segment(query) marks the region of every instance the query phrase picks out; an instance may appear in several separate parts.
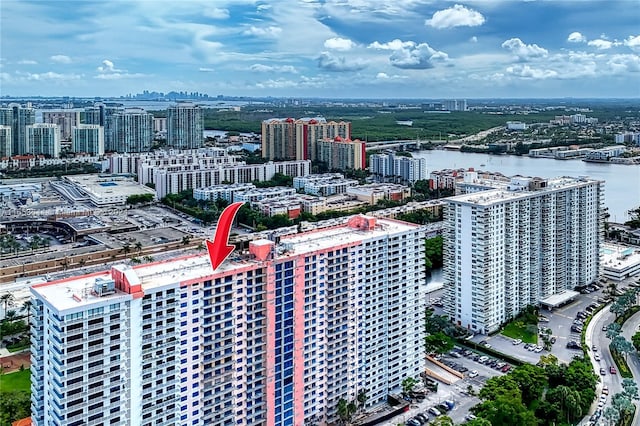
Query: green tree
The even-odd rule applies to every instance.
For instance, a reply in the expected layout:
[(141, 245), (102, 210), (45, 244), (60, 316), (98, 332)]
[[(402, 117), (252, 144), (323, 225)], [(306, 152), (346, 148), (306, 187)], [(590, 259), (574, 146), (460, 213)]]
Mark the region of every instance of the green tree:
[(640, 351), (640, 331), (638, 332), (636, 332), (632, 337), (632, 342), (636, 350), (636, 351)]
[(634, 379), (629, 378), (625, 378), (622, 382), (623, 392), (632, 400), (636, 400), (640, 399), (638, 389), (638, 385)]
[(28, 300), (24, 301), (22, 306), (20, 310), (26, 313), (27, 323), (28, 325), (30, 322), (30, 318), (32, 302), (31, 300)]
[(486, 419), (481, 417), (477, 417), (476, 419), (469, 421), (465, 423), (465, 426), (493, 426), (490, 421)]
[(368, 398), (367, 391), (368, 393), (367, 389), (360, 389), (358, 393), (356, 398), (358, 405), (358, 409), (363, 410), (365, 406), (366, 402)]
[(136, 243), (134, 245), (135, 248), (138, 253), (140, 253), (140, 250), (141, 252), (143, 246), (141, 242), (140, 241), (136, 241)]
[(446, 353), (452, 350), (454, 345), (454, 341), (448, 336), (442, 332), (436, 332), (436, 333), (427, 335), (425, 338), (425, 350), (427, 354), (435, 353), (440, 354)]
[(415, 379), (411, 377), (408, 377), (402, 380), (402, 390), (403, 394), (407, 395), (411, 393), (412, 390), (417, 383)]
[(342, 397), (338, 402), (337, 409), (337, 413), (342, 423), (342, 424), (346, 424), (351, 421), (353, 415), (356, 411), (356, 407), (354, 403), (346, 400)]
[(533, 412), (529, 411), (526, 406), (522, 403), (520, 391), (517, 389), (504, 390), (497, 395), (495, 399), (486, 400), (471, 409), (478, 416), (487, 419), (493, 425), (531, 426), (537, 426), (538, 423)]
[(522, 393), (522, 401), (526, 406), (530, 406), (532, 403), (540, 398), (547, 384), (548, 379), (543, 368), (529, 364), (524, 364), (517, 367), (512, 371), (511, 376), (514, 379)]
[(519, 401), (522, 401), (521, 397), (521, 393), (518, 387), (518, 383), (509, 374), (502, 376), (496, 376), (488, 379), (479, 393), (479, 398), (482, 400), (495, 400), (497, 397), (506, 393), (517, 392)]
[(425, 244), (425, 253), (426, 263), (427, 269), (430, 269), (442, 267), (443, 263), (443, 236), (437, 236), (437, 237), (426, 239)]
[(0, 393), (0, 424), (4, 425), (8, 425), (17, 420), (30, 416), (31, 412), (30, 408), (31, 404), (29, 392), (19, 391), (14, 391), (12, 392), (4, 392)]
[(191, 237), (188, 235), (184, 236), (183, 235), (182, 241), (182, 245), (185, 246), (189, 244), (191, 240)]
[(435, 418), (430, 424), (430, 425), (435, 426), (454, 426), (454, 422), (453, 421), (450, 417), (443, 415)]
[(620, 324), (614, 322), (612, 323), (611, 323), (607, 326), (606, 337), (612, 340), (621, 333), (621, 328)]
[(14, 295), (10, 293), (5, 293), (0, 296), (0, 301), (3, 305), (4, 310), (5, 314), (5, 319), (7, 313), (8, 305), (14, 301), (15, 299)]
[(634, 348), (631, 342), (627, 341), (622, 335), (617, 335), (612, 341), (610, 345), (611, 348), (626, 357), (627, 354), (633, 352)]

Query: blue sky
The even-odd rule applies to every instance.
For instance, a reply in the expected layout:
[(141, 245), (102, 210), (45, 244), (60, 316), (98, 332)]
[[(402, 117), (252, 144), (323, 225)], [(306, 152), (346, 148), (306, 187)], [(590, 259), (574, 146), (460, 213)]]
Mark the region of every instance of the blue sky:
[(0, 95), (85, 96), (117, 96), (144, 91), (200, 91), (211, 95), (297, 97), (404, 98), (555, 97), (640, 97), (640, 8), (637, 0), (577, 1), (519, 1), (323, 0), (284, 0), (262, 1), (224, 0), (57, 1), (3, 0), (0, 4)]

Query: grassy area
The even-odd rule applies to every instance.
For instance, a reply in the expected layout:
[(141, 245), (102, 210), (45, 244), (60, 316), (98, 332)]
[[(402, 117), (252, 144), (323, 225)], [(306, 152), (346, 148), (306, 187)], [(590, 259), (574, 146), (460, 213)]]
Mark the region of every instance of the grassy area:
[(7, 346), (7, 350), (12, 353), (19, 352), (29, 348), (30, 347), (30, 343), (28, 340), (27, 342), (19, 343), (15, 345), (11, 345)]
[(30, 392), (30, 369), (26, 369), (22, 371), (18, 371), (6, 374), (0, 375), (0, 392), (6, 392), (21, 391)]
[(530, 343), (537, 344), (538, 337), (537, 332), (537, 325), (536, 327), (536, 331), (528, 329), (528, 325), (520, 321), (516, 320), (506, 325), (503, 330), (501, 334), (514, 339), (521, 339), (525, 343)]

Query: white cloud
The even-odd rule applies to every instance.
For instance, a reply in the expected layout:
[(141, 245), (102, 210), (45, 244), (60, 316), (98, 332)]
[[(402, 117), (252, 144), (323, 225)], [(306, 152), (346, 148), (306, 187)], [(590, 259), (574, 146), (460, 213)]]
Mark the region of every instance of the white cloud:
[(328, 52), (322, 52), (318, 58), (318, 67), (326, 71), (339, 72), (358, 71), (366, 68), (367, 64), (360, 60), (356, 59), (348, 61), (345, 57), (337, 57)]
[(141, 73), (127, 73), (113, 72), (115, 73), (103, 74), (98, 74), (93, 78), (104, 80), (116, 80), (136, 78), (149, 77), (149, 75)]
[(210, 18), (215, 19), (228, 19), (230, 16), (228, 9), (214, 8), (212, 9), (206, 9), (203, 11), (203, 15)]
[(529, 79), (545, 79), (558, 77), (557, 71), (549, 69), (540, 69), (532, 68), (528, 65), (516, 65), (507, 67), (506, 72), (509, 74), (519, 77)]
[(412, 41), (408, 41), (404, 42), (397, 39), (387, 43), (381, 44), (377, 42), (372, 43), (369, 47), (385, 50), (394, 50), (389, 59), (392, 66), (403, 69), (424, 69), (433, 68), (437, 62), (445, 62), (449, 60), (448, 55), (444, 52), (433, 49), (426, 43), (422, 43), (418, 44)]
[(465, 6), (456, 4), (452, 7), (438, 11), (433, 14), (432, 18), (425, 21), (425, 25), (428, 25), (438, 29), (451, 28), (451, 27), (466, 26), (472, 27), (481, 25), (486, 21), (483, 15), (475, 10), (466, 8)]
[(586, 37), (582, 34), (579, 32), (573, 32), (568, 36), (567, 40), (568, 42), (577, 43), (583, 43), (587, 41)]
[(250, 66), (250, 70), (256, 72), (272, 72), (287, 73), (291, 73), (296, 74), (297, 72), (296, 68), (290, 65), (268, 65), (256, 63)]
[(77, 80), (83, 77), (77, 74), (61, 74), (53, 72), (46, 72), (44, 73), (19, 73), (23, 78), (30, 81), (47, 81), (56, 80), (60, 81), (69, 80)]
[(38, 63), (37, 61), (33, 60), (21, 60), (17, 62), (17, 64), (22, 65), (37, 65)]
[(612, 47), (620, 45), (621, 43), (617, 41), (611, 41), (603, 39), (597, 39), (593, 40), (589, 40), (587, 44), (600, 50), (606, 50), (612, 48)]
[(377, 80), (378, 79), (385, 79), (385, 80), (390, 78), (387, 73), (381, 72), (376, 75)]
[(243, 32), (244, 35), (248, 35), (260, 37), (277, 38), (281, 34), (282, 30), (281, 28), (275, 26), (261, 27), (251, 26)]
[(211, 68), (203, 67), (201, 67), (197, 70), (200, 72), (215, 72), (215, 69)]
[(49, 58), (54, 62), (60, 63), (67, 64), (71, 63), (72, 61), (70, 57), (65, 55), (54, 55)]
[(624, 41), (624, 45), (630, 48), (635, 51), (640, 51), (640, 35), (636, 35), (638, 36), (630, 36), (625, 40)]
[(324, 45), (325, 48), (334, 50), (343, 51), (347, 51), (355, 47), (356, 43), (348, 39), (336, 37), (325, 40)]
[(382, 50), (399, 50), (407, 47), (411, 47), (415, 45), (415, 43), (411, 41), (404, 42), (398, 39), (395, 39), (386, 43), (380, 43), (376, 40), (367, 47), (370, 48)]
[(124, 70), (120, 70), (115, 68), (115, 66), (113, 62), (107, 59), (106, 59), (102, 61), (102, 66), (97, 67), (97, 71), (101, 72), (102, 73), (112, 73), (127, 72)]
[(536, 44), (526, 44), (522, 42), (519, 38), (512, 38), (502, 43), (502, 47), (506, 49), (516, 56), (519, 60), (523, 61), (527, 61), (532, 59), (545, 57), (548, 55), (548, 51), (544, 48), (540, 47)]
[(640, 56), (633, 54), (621, 54), (619, 55), (613, 55), (607, 63), (611, 70), (613, 72), (617, 74), (621, 73), (632, 72), (640, 72)]
[(477, 43), (478, 42), (478, 38), (475, 36), (473, 36), (468, 40), (473, 43)]
[(387, 75), (389, 74), (383, 72), (379, 72), (376, 76), (376, 80), (384, 81), (399, 80), (406, 79), (407, 77), (406, 76), (396, 75)]

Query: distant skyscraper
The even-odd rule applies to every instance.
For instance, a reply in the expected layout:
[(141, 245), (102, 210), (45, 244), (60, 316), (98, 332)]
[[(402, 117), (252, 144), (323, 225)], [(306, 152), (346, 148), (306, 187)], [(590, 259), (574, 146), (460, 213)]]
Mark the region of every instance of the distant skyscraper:
[(60, 110), (62, 111), (43, 111), (43, 122), (46, 123), (56, 124), (60, 127), (61, 140), (70, 140), (72, 135), (72, 128), (80, 123), (80, 111)]
[(202, 111), (201, 107), (192, 103), (179, 103), (168, 108), (166, 124), (167, 128), (167, 146), (183, 149), (191, 149), (200, 148), (203, 143), (203, 132), (204, 128)]
[(61, 144), (60, 131), (58, 125), (47, 123), (38, 123), (26, 126), (26, 145), (23, 153), (27, 153), (35, 155), (43, 155), (55, 158), (59, 157), (61, 149)]
[(11, 157), (12, 153), (12, 130), (11, 126), (5, 125), (0, 125), (0, 158)]
[(444, 109), (450, 111), (467, 111), (467, 101), (465, 100), (446, 100), (442, 102), (443, 106)]
[(73, 152), (78, 153), (86, 153), (94, 155), (103, 155), (105, 151), (104, 146), (104, 128), (95, 124), (79, 124), (73, 128), (72, 139), (72, 144)]
[(593, 283), (598, 278), (600, 263), (600, 245), (603, 235), (603, 183), (595, 180), (570, 178), (546, 179), (517, 177), (506, 183), (493, 182), (498, 189), (483, 190), (467, 184), (467, 191), (480, 191), (448, 198), (444, 211), (444, 263), (445, 312), (458, 324), (475, 332), (490, 333), (498, 330), (501, 325), (513, 318), (529, 305), (537, 305), (546, 298)]
[(303, 118), (296, 120), (291, 118), (283, 119), (271, 119), (262, 121), (262, 157), (272, 160), (287, 159), (295, 159), (299, 160), (308, 159), (313, 161), (317, 159), (318, 155), (317, 140), (340, 137), (344, 139), (351, 139), (351, 122), (328, 122), (322, 117), (315, 118)]
[(153, 116), (142, 109), (138, 108), (133, 108), (115, 112), (107, 120), (110, 124), (111, 135), (112, 139), (110, 145), (107, 143), (105, 135), (105, 150), (122, 153), (129, 152), (142, 152), (150, 150), (154, 135), (153, 130)]
[(114, 113), (123, 111), (123, 108), (116, 106), (107, 106), (102, 103), (98, 103), (93, 106), (85, 108), (85, 111), (81, 113), (81, 122), (84, 124), (94, 124), (102, 126), (104, 129), (104, 133), (105, 149), (108, 150), (113, 144), (114, 136), (112, 128), (112, 122), (111, 117)]
[(7, 125), (12, 127), (12, 155), (25, 153), (26, 135), (26, 126), (35, 123), (35, 110), (30, 107), (22, 108), (19, 104), (13, 103), (6, 108), (0, 108), (0, 125)]

